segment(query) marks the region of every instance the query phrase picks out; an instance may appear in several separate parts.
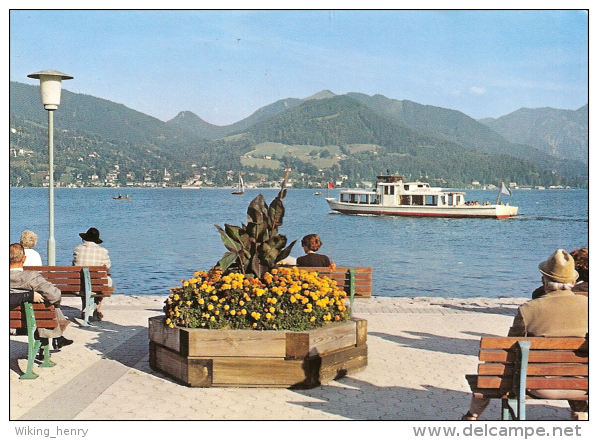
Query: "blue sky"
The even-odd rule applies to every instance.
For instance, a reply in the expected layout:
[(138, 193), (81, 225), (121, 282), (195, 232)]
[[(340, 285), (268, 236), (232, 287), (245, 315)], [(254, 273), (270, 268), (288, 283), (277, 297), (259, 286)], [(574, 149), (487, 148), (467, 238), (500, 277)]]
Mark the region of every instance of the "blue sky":
[[(499, 117), (521, 108), (551, 107), (574, 110), (588, 102), (588, 16), (585, 11), (419, 10), (376, 11), (348, 10), (169, 11), (83, 10), (12, 10), (10, 14), (10, 80), (31, 84), (39, 84), (25, 75), (45, 69), (53, 69), (72, 75), (75, 79), (63, 82), (64, 89), (111, 100), (165, 121), (175, 117), (180, 111), (189, 110), (208, 122), (219, 125), (230, 124), (248, 116), (261, 107), (284, 98), (304, 98), (326, 88), (337, 94), (358, 92), (459, 110), (474, 118)], [(50, 35), (51, 46), (43, 41)]]

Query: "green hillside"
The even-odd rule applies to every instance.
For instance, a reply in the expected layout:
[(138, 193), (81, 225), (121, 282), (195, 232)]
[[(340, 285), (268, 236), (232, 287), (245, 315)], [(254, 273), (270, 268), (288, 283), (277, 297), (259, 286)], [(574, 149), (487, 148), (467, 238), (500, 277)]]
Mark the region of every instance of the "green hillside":
[[(458, 112), (387, 99), (356, 94), (336, 96), (330, 92), (315, 94), (312, 99), (291, 99), (278, 101), (257, 111), (248, 118), (226, 127), (212, 126), (190, 112), (183, 112), (167, 123), (114, 102), (64, 90), (60, 109), (55, 114), (55, 150), (56, 178), (61, 184), (90, 185), (179, 185), (190, 180), (201, 180), (212, 186), (228, 185), (237, 172), (243, 171), (248, 182), (268, 185), (270, 181), (279, 181), (286, 167), (292, 168), (291, 179), (298, 185), (345, 179), (349, 187), (363, 180), (371, 181), (379, 174), (388, 170), (408, 175), (444, 179), (449, 186), (466, 186), (475, 180), (485, 184), (496, 184), (502, 181), (526, 185), (556, 185), (587, 186), (587, 169), (578, 162), (557, 159), (535, 150), (538, 154), (528, 154), (530, 161), (512, 154), (513, 145), (487, 127)], [(39, 87), (10, 82), (10, 185), (41, 185), (47, 172), (47, 115), (39, 102)], [(472, 139), (482, 144), (485, 132), (488, 139), (498, 139), (491, 154), (471, 147)], [(445, 133), (454, 124), (453, 133), (463, 134), (457, 141)], [(221, 138), (209, 139), (218, 131)]]
[(511, 142), (526, 144), (554, 157), (564, 159), (573, 159), (588, 163), (589, 127), (588, 120), (588, 104), (574, 111), (549, 108), (528, 109), (524, 108), (496, 119), (486, 119), (481, 121), (491, 129), (502, 135)]
[[(338, 96), (325, 100), (310, 100), (295, 108), (253, 126), (242, 135), (252, 145), (267, 142), (276, 142), (287, 145), (338, 146), (346, 157), (338, 161), (340, 168), (351, 180), (368, 179), (386, 169), (399, 170), (404, 174), (427, 175), (431, 178), (443, 179), (454, 185), (465, 185), (474, 180), (496, 184), (502, 181), (512, 181), (522, 185), (536, 185), (556, 178), (551, 172), (539, 170), (537, 166), (526, 161), (506, 155), (497, 156), (465, 148), (457, 144), (440, 138), (419, 133), (380, 116), (364, 104), (347, 96)], [(347, 149), (349, 145), (366, 143), (378, 146), (375, 154), (368, 150), (358, 152)], [(282, 148), (279, 154), (283, 156), (287, 153)]]

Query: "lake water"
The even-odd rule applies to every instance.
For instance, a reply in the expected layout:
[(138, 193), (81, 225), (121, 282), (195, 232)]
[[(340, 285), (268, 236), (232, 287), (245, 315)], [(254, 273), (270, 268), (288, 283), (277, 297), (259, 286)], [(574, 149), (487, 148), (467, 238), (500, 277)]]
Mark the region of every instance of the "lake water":
[[(292, 241), (310, 233), (319, 233), (323, 243), (321, 251), (331, 257), (338, 266), (371, 266), (373, 270), (373, 294), (378, 296), (401, 297), (425, 296), (466, 298), (477, 297), (529, 297), (541, 279), (536, 266), (558, 248), (569, 250), (588, 246), (588, 190), (514, 190), (512, 197), (502, 195), (500, 200), (519, 207), (519, 216), (509, 220), (416, 218), (353, 216), (332, 213), (322, 196), (314, 196), (312, 190), (290, 189), (284, 200), (286, 215), (280, 231)], [(55, 193), (56, 265), (71, 265), (73, 248), (81, 242), (78, 234), (92, 227), (98, 228), (111, 257), (115, 294), (136, 295), (141, 294), (162, 295), (198, 270), (206, 270), (218, 261), (226, 250), (214, 225), (245, 223), (248, 203), (261, 192), (269, 204), (278, 192), (274, 189), (249, 189), (243, 196), (232, 195), (230, 189), (189, 189), (97, 188), (74, 189), (56, 188)], [(10, 188), (10, 242), (18, 242), (22, 229), (34, 230), (39, 236), (37, 248), (46, 264), (48, 227), (48, 188)], [(496, 191), (467, 191), (466, 200), (496, 201)], [(112, 200), (119, 192), (134, 197), (128, 201)], [(304, 253), (297, 242), (291, 254), (296, 257)], [(333, 189), (329, 195), (337, 197), (339, 192)]]

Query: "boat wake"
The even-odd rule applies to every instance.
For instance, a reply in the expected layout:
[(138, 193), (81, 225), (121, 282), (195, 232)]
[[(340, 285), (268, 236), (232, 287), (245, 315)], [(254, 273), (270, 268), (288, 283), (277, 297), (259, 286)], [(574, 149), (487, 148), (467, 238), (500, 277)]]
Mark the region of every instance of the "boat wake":
[(581, 222), (588, 223), (589, 219), (587, 218), (560, 217), (556, 217), (540, 216), (528, 217), (522, 216), (515, 219), (514, 220), (520, 221), (542, 221), (573, 222)]

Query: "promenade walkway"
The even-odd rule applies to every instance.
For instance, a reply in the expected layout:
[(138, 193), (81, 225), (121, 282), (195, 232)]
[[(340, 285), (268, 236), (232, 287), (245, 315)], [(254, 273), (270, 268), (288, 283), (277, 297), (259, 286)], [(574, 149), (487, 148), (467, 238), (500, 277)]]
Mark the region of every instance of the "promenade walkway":
[[(50, 420), (412, 420), (454, 421), (467, 410), (471, 394), (463, 375), (476, 372), (480, 336), (507, 334), (517, 304), (501, 304), (499, 299), (489, 306), (437, 304), (429, 300), (400, 301), (386, 298), (356, 299), (353, 315), (368, 319), (368, 367), (363, 371), (310, 390), (243, 388), (189, 388), (151, 370), (148, 361), (147, 319), (162, 314), (163, 297), (128, 297), (115, 295), (104, 304), (105, 320), (89, 329), (77, 326), (80, 303), (79, 298), (64, 298), (63, 311), (73, 322), (65, 334), (76, 342), (51, 356), (57, 365), (50, 369), (40, 369), (40, 378), (30, 381), (21, 381), (17, 378), (26, 365), (26, 336), (10, 337), (10, 421)], [(569, 420), (567, 402), (533, 401), (528, 407), (528, 420)], [(498, 420), (500, 402), (494, 401), (484, 414), (484, 420)]]

